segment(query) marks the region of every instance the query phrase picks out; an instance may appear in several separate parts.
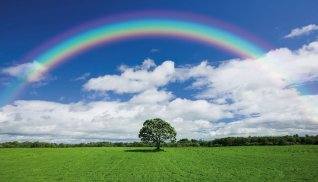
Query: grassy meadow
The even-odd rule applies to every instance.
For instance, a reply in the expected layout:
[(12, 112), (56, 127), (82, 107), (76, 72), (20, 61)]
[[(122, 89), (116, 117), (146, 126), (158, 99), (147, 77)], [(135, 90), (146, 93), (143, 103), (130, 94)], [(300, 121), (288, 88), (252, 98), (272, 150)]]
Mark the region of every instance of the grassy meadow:
[(0, 182), (13, 181), (126, 181), (318, 181), (318, 146), (308, 145), (297, 145), (295, 146), (272, 146), (226, 147), (170, 148), (165, 148), (165, 152), (153, 152), (148, 148), (130, 148), (112, 147), (90, 148), (6, 148), (0, 149)]

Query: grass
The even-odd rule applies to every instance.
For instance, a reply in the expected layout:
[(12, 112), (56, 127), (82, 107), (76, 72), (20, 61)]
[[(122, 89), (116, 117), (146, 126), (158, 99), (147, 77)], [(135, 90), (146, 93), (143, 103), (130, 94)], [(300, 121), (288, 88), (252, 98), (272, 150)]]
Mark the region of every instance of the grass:
[(153, 152), (148, 148), (67, 148), (5, 149), (0, 149), (0, 182), (13, 181), (318, 181), (318, 146), (303, 146), (268, 146), (234, 147), (194, 148), (167, 148), (162, 152)]

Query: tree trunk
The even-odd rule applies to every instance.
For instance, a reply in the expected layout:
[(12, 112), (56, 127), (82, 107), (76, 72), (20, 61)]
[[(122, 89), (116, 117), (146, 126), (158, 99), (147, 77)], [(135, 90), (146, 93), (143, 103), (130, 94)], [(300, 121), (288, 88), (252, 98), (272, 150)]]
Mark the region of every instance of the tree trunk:
[(156, 150), (160, 150), (160, 140), (156, 142)]

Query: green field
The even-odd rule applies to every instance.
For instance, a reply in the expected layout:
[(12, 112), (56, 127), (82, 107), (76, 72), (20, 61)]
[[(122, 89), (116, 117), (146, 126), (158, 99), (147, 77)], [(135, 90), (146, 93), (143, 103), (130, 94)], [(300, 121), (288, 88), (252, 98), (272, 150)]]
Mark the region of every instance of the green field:
[(0, 149), (0, 182), (11, 181), (318, 181), (318, 146), (302, 146), (262, 146), (240, 147), (183, 148), (166, 148), (164, 152), (152, 152), (147, 148), (51, 148), (24, 148)]

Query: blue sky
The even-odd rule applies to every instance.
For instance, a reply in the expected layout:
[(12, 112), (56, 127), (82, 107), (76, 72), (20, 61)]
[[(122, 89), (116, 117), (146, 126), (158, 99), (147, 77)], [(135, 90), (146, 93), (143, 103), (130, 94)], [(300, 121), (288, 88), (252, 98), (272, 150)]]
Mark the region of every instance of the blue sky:
[[(46, 2), (36, 1), (3, 1), (1, 8), (1, 18), (2, 26), (1, 31), (0, 66), (6, 66), (18, 63), (23, 56), (41, 44), (55, 36), (67, 30), (83, 23), (103, 17), (131, 11), (158, 10), (166, 10), (187, 12), (217, 19), (229, 23), (245, 30), (269, 43), (273, 48), (284, 47), (297, 48), (307, 41), (313, 40), (313, 36), (302, 39), (285, 40), (281, 38), (293, 28), (309, 24), (316, 21), (318, 16), (315, 12), (315, 1), (295, 2), (284, 1), (274, 2), (263, 2), (247, 1), (243, 3), (236, 1), (215, 2), (205, 1), (188, 1), (184, 3), (180, 1), (137, 1), (133, 2), (127, 1), (94, 1), (79, 1), (75, 3), (71, 1), (50, 1)], [(146, 58), (151, 58), (159, 63), (169, 58), (179, 64), (189, 64), (197, 63), (203, 60), (216, 61), (225, 60), (235, 56), (224, 51), (195, 43), (170, 40), (149, 39), (126, 41), (100, 47), (79, 56), (51, 72), (52, 79), (56, 80), (45, 87), (37, 88), (21, 96), (24, 99), (38, 99), (55, 100), (61, 97), (69, 98), (69, 101), (75, 101), (81, 97), (80, 92), (73, 92), (74, 89), (78, 90), (81, 86), (81, 82), (68, 82), (82, 74), (88, 72), (95, 76), (107, 73), (114, 73), (119, 64), (135, 65), (139, 64)], [(151, 53), (151, 49), (158, 49), (158, 52)], [(65, 88), (61, 94), (59, 87)], [(37, 96), (34, 95), (36, 89)]]
[[(220, 1), (156, 1), (152, 0), (136, 1), (47, 1), (33, 0), (27, 1), (5, 0), (0, 2), (0, 90), (5, 89), (8, 80), (19, 75), (11, 72), (20, 65), (20, 61), (26, 54), (53, 37), (82, 24), (102, 17), (113, 16), (117, 14), (137, 11), (166, 10), (190, 13), (223, 21), (247, 31), (271, 45), (271, 54), (263, 59), (277, 58), (276, 64), (286, 68), (287, 75), (268, 81), (267, 72), (253, 72), (254, 65), (250, 65), (242, 58), (237, 64), (234, 60), (237, 56), (220, 49), (194, 42), (157, 38), (147, 38), (117, 42), (96, 48), (73, 58), (45, 75), (41, 81), (32, 83), (28, 89), (13, 102), (0, 108), (0, 134), (6, 140), (29, 140), (66, 141), (64, 135), (75, 140), (73, 141), (100, 139), (136, 139), (135, 133), (129, 129), (117, 127), (112, 118), (122, 118), (123, 123), (130, 123), (130, 128), (137, 128), (142, 120), (148, 117), (162, 116), (171, 121), (183, 137), (209, 139), (217, 137), (233, 135), (254, 135), (258, 133), (266, 135), (293, 134), (313, 134), (318, 132), (317, 117), (306, 112), (312, 104), (307, 103), (303, 106), (297, 102), (286, 101), (283, 95), (289, 95), (298, 100), (309, 100), (316, 102), (318, 93), (316, 67), (318, 25), (317, 2), (313, 0), (295, 1), (236, 1), (232, 0)], [(104, 85), (116, 79), (124, 79), (120, 74), (130, 71), (137, 75), (142, 72), (150, 77), (160, 67), (173, 69), (172, 77), (169, 72), (158, 84), (148, 80), (140, 81), (151, 86), (137, 90), (121, 92), (121, 85), (115, 85), (103, 88), (94, 85), (99, 77)], [(65, 113), (62, 108), (79, 108), (83, 112), (83, 126), (101, 118), (98, 133), (110, 133), (96, 136), (96, 128), (85, 130), (77, 126), (76, 122), (59, 128), (57, 121), (42, 118), (54, 118), (51, 114), (64, 113), (72, 118), (74, 113)], [(88, 108), (100, 109), (98, 105), (112, 105), (122, 105), (123, 113), (112, 115), (115, 111), (107, 113), (101, 111), (91, 112)], [(163, 110), (179, 105), (189, 104), (197, 107), (190, 109), (180, 107), (175, 115)], [(149, 115), (140, 115), (138, 108), (149, 108), (149, 103), (163, 112), (158, 114), (155, 110), (142, 110)], [(274, 110), (259, 108), (259, 104), (278, 105)], [(41, 109), (36, 107), (24, 114), (21, 108), (30, 108), (41, 104)], [(306, 85), (310, 92), (301, 92), (296, 88)], [(149, 102), (135, 98), (147, 98), (147, 94), (156, 101)], [(28, 124), (39, 127), (40, 132), (27, 128)], [(75, 134), (68, 130), (69, 125), (82, 134)], [(140, 68), (147, 63), (154, 64), (148, 69)], [(262, 85), (251, 79), (256, 74)], [(35, 116), (36, 111), (43, 113), (43, 117)], [(130, 115), (128, 107), (137, 112)], [(282, 127), (287, 120), (293, 124)], [(233, 70), (230, 75), (226, 72), (229, 67)], [(234, 126), (242, 129), (238, 131), (233, 131)], [(56, 112), (45, 113), (49, 108)], [(303, 122), (297, 117), (306, 116)], [(280, 109), (284, 115), (274, 112)], [(127, 67), (123, 70), (118, 69), (123, 65)], [(187, 112), (193, 114), (182, 117)], [(291, 110), (298, 111), (292, 115)], [(287, 110), (285, 106), (293, 106)], [(128, 86), (129, 80), (124, 80)], [(271, 96), (276, 99), (267, 99)], [(311, 113), (316, 112), (315, 107)], [(29, 60), (30, 63), (37, 60)], [(178, 127), (184, 123), (184, 127)]]

